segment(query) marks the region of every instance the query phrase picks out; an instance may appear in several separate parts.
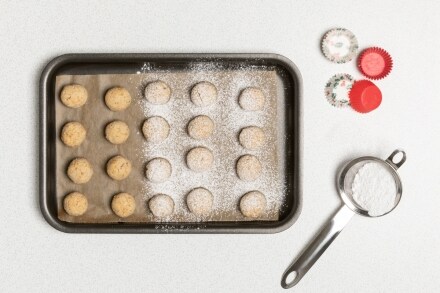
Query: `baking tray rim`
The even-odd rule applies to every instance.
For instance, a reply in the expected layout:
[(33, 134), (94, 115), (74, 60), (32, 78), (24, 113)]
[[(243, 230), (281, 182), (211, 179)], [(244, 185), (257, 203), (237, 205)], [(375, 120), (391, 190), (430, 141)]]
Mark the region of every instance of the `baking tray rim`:
[[(171, 234), (271, 234), (281, 232), (291, 227), (296, 221), (301, 213), (302, 207), (302, 141), (303, 137), (302, 128), (302, 98), (303, 94), (302, 83), (302, 77), (296, 65), (288, 58), (278, 54), (270, 53), (71, 53), (57, 56), (48, 63), (41, 73), (39, 85), (39, 182), (39, 205), (44, 218), (53, 228), (66, 233), (92, 233), (115, 234), (154, 234), (158, 233)], [(290, 74), (294, 82), (294, 112), (296, 116), (294, 120), (294, 152), (293, 156), (295, 161), (294, 167), (294, 181), (293, 192), (296, 202), (287, 216), (282, 221), (258, 222), (242, 222), (242, 224), (258, 224), (259, 226), (241, 227), (233, 226), (235, 222), (220, 222), (225, 226), (231, 225), (231, 227), (204, 228), (210, 223), (158, 223), (147, 226), (141, 223), (137, 224), (73, 224), (59, 220), (50, 210), (48, 205), (47, 174), (48, 166), (47, 141), (48, 137), (47, 128), (48, 123), (47, 104), (49, 83), (55, 76), (59, 68), (70, 63), (110, 63), (144, 62), (151, 59), (156, 59), (173, 61), (180, 60), (212, 61), (229, 59), (230, 60), (269, 60), (283, 66)], [(100, 227), (90, 227), (94, 225)]]

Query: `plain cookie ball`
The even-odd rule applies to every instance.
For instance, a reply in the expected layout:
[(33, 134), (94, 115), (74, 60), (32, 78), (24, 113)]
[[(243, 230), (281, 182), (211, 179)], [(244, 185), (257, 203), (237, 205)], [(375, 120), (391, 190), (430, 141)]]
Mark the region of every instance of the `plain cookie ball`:
[(108, 108), (113, 111), (121, 111), (126, 109), (130, 106), (131, 102), (132, 99), (130, 94), (125, 88), (121, 87), (114, 87), (107, 91), (105, 95), (105, 102)]
[(253, 181), (255, 180), (261, 175), (262, 171), (262, 167), (260, 162), (255, 156), (251, 155), (245, 155), (241, 157), (238, 159), (236, 167), (237, 170), (237, 174), (240, 179), (244, 181)]
[(197, 84), (192, 88), (191, 93), (191, 101), (197, 106), (207, 106), (212, 104), (216, 101), (217, 97), (217, 90), (215, 86), (211, 83), (206, 81)]
[(86, 102), (88, 98), (88, 93), (85, 87), (82, 86), (77, 84), (74, 84), (70, 85), (64, 86), (61, 92), (60, 97), (61, 100), (64, 105), (71, 108), (78, 108), (84, 105)]
[(82, 124), (78, 122), (67, 122), (63, 127), (61, 133), (61, 139), (64, 144), (70, 147), (76, 147), (82, 144), (86, 137), (86, 130)]
[(161, 81), (156, 81), (150, 83), (146, 86), (144, 91), (144, 95), (147, 100), (148, 101), (153, 104), (158, 105), (166, 104), (170, 99), (171, 94), (171, 90), (170, 88), (165, 82)]
[(265, 98), (263, 92), (258, 88), (250, 87), (245, 89), (241, 92), (241, 93), (239, 97), (239, 103), (242, 109), (248, 111), (258, 111), (263, 109), (265, 101)]
[(250, 127), (243, 128), (240, 132), (239, 137), (239, 141), (242, 146), (247, 149), (251, 150), (255, 150), (260, 148), (264, 143), (265, 139), (265, 135), (263, 131), (260, 127), (252, 126), (248, 126)]
[(247, 193), (241, 198), (240, 203), (240, 210), (242, 214), (246, 217), (253, 218), (258, 218), (266, 209), (266, 199), (264, 195), (260, 192), (258, 191), (252, 191)]
[(143, 134), (147, 141), (154, 143), (159, 143), (165, 140), (169, 135), (170, 130), (170, 126), (167, 121), (162, 117), (158, 116), (154, 116), (147, 119), (144, 123), (142, 127), (142, 130)]
[(118, 155), (113, 157), (107, 162), (107, 173), (112, 179), (117, 180), (122, 180), (128, 177), (131, 172), (132, 166), (130, 161), (122, 156)]
[(209, 117), (204, 115), (201, 115), (194, 118), (188, 123), (188, 128), (187, 126), (188, 133), (192, 138), (197, 139), (205, 139), (211, 136), (214, 130), (214, 123)]
[(198, 147), (191, 149), (188, 153), (186, 159), (187, 164), (190, 169), (196, 172), (203, 172), (209, 170), (213, 164), (213, 160), (214, 160), (212, 152), (208, 149), (203, 147)]
[(149, 207), (149, 208), (155, 217), (162, 218), (166, 217), (172, 214), (174, 210), (174, 202), (172, 198), (170, 196), (162, 194), (158, 194), (160, 195), (156, 195), (150, 199), (148, 203)]
[(172, 172), (172, 168), (171, 165), (167, 159), (161, 158), (156, 158), (149, 161), (146, 166), (146, 177), (151, 181), (155, 183), (158, 183), (163, 182), (170, 178)]
[(105, 131), (105, 136), (108, 141), (113, 144), (121, 144), (125, 142), (128, 139), (130, 132), (128, 125), (125, 122), (117, 120), (112, 122), (111, 122), (106, 126)]
[(72, 161), (71, 162), (68, 167), (67, 172), (68, 177), (75, 183), (78, 184), (83, 184), (88, 182), (91, 178), (93, 174), (93, 170), (91, 164), (84, 158), (77, 158)]
[(204, 188), (196, 188), (189, 192), (187, 196), (186, 201), (188, 208), (192, 213), (198, 216), (201, 216), (209, 214), (211, 212), (213, 204), (213, 196), (211, 192)]
[(112, 198), (111, 207), (113, 211), (118, 217), (125, 218), (133, 214), (135, 210), (136, 206), (136, 204), (135, 200), (133, 196), (127, 193), (119, 193)]
[(88, 206), (88, 201), (85, 195), (81, 193), (77, 192), (72, 192), (64, 197), (63, 203), (64, 211), (71, 216), (80, 216), (84, 214), (87, 210)]

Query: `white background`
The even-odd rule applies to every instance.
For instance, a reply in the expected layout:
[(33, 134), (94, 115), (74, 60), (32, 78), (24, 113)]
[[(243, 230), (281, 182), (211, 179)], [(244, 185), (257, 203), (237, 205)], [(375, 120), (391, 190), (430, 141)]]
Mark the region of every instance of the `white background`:
[[(408, 160), (399, 171), (404, 185), (402, 202), (394, 212), (380, 219), (355, 217), (318, 262), (298, 285), (294, 292), (438, 292), (440, 285), (440, 150), (439, 43), (440, 33), (440, 1), (333, 1), (34, 1), (0, 1), (0, 269), (0, 292), (286, 292), (279, 286), (282, 272), (341, 203), (334, 186), (336, 171), (342, 162), (361, 155), (372, 155), (385, 158), (396, 148), (406, 149)], [(279, 53), (291, 59), (300, 69), (304, 80), (303, 209), (299, 220), (287, 231), (272, 235), (93, 235), (63, 234), (47, 224), (41, 215), (38, 204), (38, 79), (45, 64), (57, 55), (72, 52), (252, 52)], [(345, 27), (356, 33), (361, 49), (372, 45), (381, 46), (393, 55), (395, 66), (389, 77), (377, 82), (383, 93), (383, 103), (377, 111), (363, 116), (353, 111), (332, 108), (323, 97), (324, 84), (333, 74), (343, 72), (361, 78), (353, 62), (342, 65), (330, 63), (320, 53), (319, 42), (323, 32), (334, 27)]]

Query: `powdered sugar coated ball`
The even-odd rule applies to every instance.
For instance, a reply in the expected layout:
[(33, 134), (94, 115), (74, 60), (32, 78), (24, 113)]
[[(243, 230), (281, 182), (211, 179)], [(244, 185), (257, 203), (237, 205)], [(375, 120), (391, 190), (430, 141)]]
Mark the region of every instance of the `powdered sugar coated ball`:
[(155, 217), (162, 218), (166, 217), (172, 214), (174, 210), (174, 203), (173, 199), (169, 196), (164, 194), (158, 194), (151, 198), (148, 203), (149, 208)]
[(241, 198), (240, 203), (240, 210), (244, 216), (251, 218), (257, 218), (265, 211), (266, 207), (266, 199), (264, 195), (260, 192), (258, 191), (252, 191), (247, 193)]
[(190, 169), (196, 172), (202, 172), (206, 171), (212, 167), (214, 158), (212, 153), (209, 149), (202, 147), (198, 147), (191, 149), (188, 153), (186, 159), (187, 164)]
[(156, 158), (149, 161), (146, 166), (146, 177), (151, 181), (157, 183), (163, 182), (170, 178), (172, 172), (172, 168), (171, 165), (167, 159), (161, 158)]
[(147, 85), (144, 92), (145, 97), (150, 103), (158, 105), (165, 104), (170, 100), (171, 92), (171, 90), (169, 86), (164, 82), (159, 80), (159, 81), (152, 82)]
[(238, 159), (236, 167), (237, 174), (240, 179), (244, 181), (254, 181), (261, 175), (262, 171), (262, 167), (260, 161), (255, 156), (251, 155), (245, 155), (241, 157)]
[(217, 97), (217, 90), (215, 86), (211, 83), (206, 81), (197, 84), (192, 88), (191, 93), (191, 100), (195, 105), (200, 106), (207, 106), (212, 104), (216, 101)]
[(144, 123), (142, 127), (142, 131), (147, 141), (154, 143), (159, 143), (165, 140), (169, 135), (170, 130), (170, 126), (167, 121), (162, 117), (158, 116), (154, 116), (149, 118), (144, 122)]
[(258, 127), (254, 126), (250, 126), (242, 129), (239, 135), (239, 141), (242, 146), (247, 149), (251, 150), (255, 150), (260, 148), (263, 144), (265, 140), (265, 135), (262, 129)]
[(198, 216), (201, 216), (209, 214), (211, 212), (213, 204), (213, 196), (211, 192), (204, 188), (196, 188), (191, 191), (187, 196), (186, 202), (189, 209), (192, 213)]
[(265, 98), (263, 92), (258, 88), (253, 87), (249, 87), (249, 88), (244, 89), (241, 93), (239, 97), (239, 103), (242, 109), (248, 111), (258, 111), (263, 109), (265, 101)]
[(209, 117), (204, 115), (200, 115), (192, 119), (189, 123), (187, 129), (190, 136), (195, 139), (205, 139), (211, 136), (214, 130), (214, 123)]

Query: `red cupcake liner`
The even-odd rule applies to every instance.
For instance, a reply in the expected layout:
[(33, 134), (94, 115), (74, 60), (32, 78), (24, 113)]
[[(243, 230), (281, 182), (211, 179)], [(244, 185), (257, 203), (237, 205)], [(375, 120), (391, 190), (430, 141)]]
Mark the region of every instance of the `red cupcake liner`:
[(360, 113), (367, 113), (372, 111), (379, 107), (381, 103), (382, 99), (382, 95), (380, 89), (372, 82), (368, 80), (359, 80), (354, 83), (349, 93), (350, 104), (352, 108), (356, 111)]
[(358, 66), (362, 74), (368, 78), (375, 80), (379, 80), (387, 76), (390, 72), (392, 70), (393, 64), (392, 58), (388, 52), (381, 48), (377, 47), (371, 47), (363, 50), (359, 56), (358, 61)]

